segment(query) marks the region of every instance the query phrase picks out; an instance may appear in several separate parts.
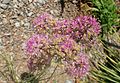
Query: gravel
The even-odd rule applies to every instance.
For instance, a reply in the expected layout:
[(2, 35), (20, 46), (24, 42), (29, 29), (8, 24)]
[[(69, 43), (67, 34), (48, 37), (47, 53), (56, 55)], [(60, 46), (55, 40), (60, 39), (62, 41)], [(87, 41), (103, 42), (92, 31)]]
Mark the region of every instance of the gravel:
[[(22, 50), (22, 45), (25, 41), (27, 39), (35, 32), (32, 28), (32, 23), (33, 19), (40, 15), (41, 13), (46, 12), (50, 13), (57, 18), (65, 18), (70, 17), (71, 13), (69, 14), (68, 15), (66, 11), (68, 11), (67, 8), (68, 7), (67, 4), (65, 8), (65, 12), (62, 17), (61, 15), (60, 17), (61, 8), (59, 2), (59, 0), (3, 0), (1, 1), (0, 2), (0, 52), (4, 54), (5, 53), (7, 53), (9, 55), (11, 53), (15, 55), (16, 56), (14, 62), (15, 60), (15, 65), (18, 69), (18, 74), (22, 73), (20, 72), (28, 71), (28, 69), (26, 67), (26, 60), (24, 58), (25, 55), (23, 49)], [(68, 8), (70, 9), (74, 8), (73, 7), (73, 5), (70, 6), (73, 8)], [(0, 65), (0, 70), (2, 70), (1, 67)], [(75, 15), (74, 12), (73, 15)], [(1, 60), (0, 63), (2, 62)], [(63, 83), (65, 82), (60, 82)]]
[(3, 2), (1, 3), (7, 4), (12, 0), (3, 0)]

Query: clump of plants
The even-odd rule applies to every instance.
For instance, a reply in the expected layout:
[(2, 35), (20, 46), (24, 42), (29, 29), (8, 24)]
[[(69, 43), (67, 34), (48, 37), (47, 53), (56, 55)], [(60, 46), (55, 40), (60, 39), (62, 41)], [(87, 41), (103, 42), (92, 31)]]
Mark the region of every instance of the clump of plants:
[(119, 26), (120, 25), (119, 20), (119, 18), (117, 12), (117, 7), (114, 0), (92, 0), (93, 3), (95, 8), (97, 9), (94, 11), (93, 12), (95, 16), (99, 18), (102, 28), (100, 29), (102, 30), (101, 33), (101, 37), (102, 37), (106, 38), (104, 37), (109, 33), (107, 32), (112, 33), (114, 32), (113, 29), (114, 28)]
[[(58, 63), (56, 64), (60, 64), (64, 65), (64, 71), (72, 77), (81, 79), (88, 74), (90, 68), (89, 61), (89, 55), (82, 49), (86, 49), (90, 47), (88, 46), (93, 46), (90, 44), (94, 44), (97, 36), (99, 35), (100, 31), (100, 25), (98, 21), (97, 23), (97, 20), (91, 16), (80, 16), (74, 19), (57, 20), (56, 21), (54, 17), (47, 13), (44, 13), (38, 17), (33, 21), (33, 26), (35, 30), (36, 28), (36, 33), (25, 42), (25, 47), (24, 45), (25, 53), (27, 56), (28, 57), (27, 62), (29, 70), (34, 73), (34, 72), (39, 71), (45, 70), (45, 69), (50, 67), (51, 64), (54, 59)], [(58, 58), (53, 58), (56, 57)]]
[[(106, 41), (106, 42), (105, 44), (110, 46), (104, 47), (104, 50), (105, 48), (107, 52), (104, 52), (104, 51), (100, 53), (98, 52), (100, 51), (96, 51), (96, 52), (102, 59), (102, 61), (99, 61), (96, 65), (95, 67), (94, 65), (94, 69), (92, 73), (94, 75), (93, 77), (97, 82), (104, 83), (102, 82), (107, 83), (111, 83), (109, 82), (115, 83), (119, 83), (120, 81), (120, 45), (119, 47), (120, 43), (120, 38), (119, 33), (115, 32), (113, 35), (109, 35), (109, 39), (111, 39), (111, 42)], [(103, 57), (104, 54), (104, 59)]]

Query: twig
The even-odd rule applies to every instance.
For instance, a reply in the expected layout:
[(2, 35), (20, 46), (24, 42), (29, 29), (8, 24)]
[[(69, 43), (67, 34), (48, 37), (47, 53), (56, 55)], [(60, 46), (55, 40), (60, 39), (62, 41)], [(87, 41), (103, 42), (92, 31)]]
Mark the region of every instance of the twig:
[(49, 78), (53, 78), (52, 77), (54, 74), (58, 66), (58, 63), (50, 77), (48, 77), (48, 81), (47, 79), (46, 83), (51, 79)]

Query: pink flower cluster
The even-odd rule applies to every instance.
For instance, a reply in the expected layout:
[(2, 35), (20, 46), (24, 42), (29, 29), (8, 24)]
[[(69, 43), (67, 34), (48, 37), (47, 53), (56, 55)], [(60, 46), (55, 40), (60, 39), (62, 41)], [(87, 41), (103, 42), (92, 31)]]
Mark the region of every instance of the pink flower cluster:
[(25, 48), (24, 48), (26, 52), (26, 54), (30, 56), (37, 55), (38, 55), (40, 48), (45, 47), (46, 44), (47, 46), (50, 42), (50, 40), (48, 36), (49, 35), (41, 34), (34, 34), (31, 38), (27, 40), (25, 44)]
[(63, 41), (59, 43), (59, 44), (61, 51), (62, 51), (67, 53), (73, 50), (76, 44), (76, 43), (72, 38), (68, 37)]
[(42, 28), (45, 28), (49, 21), (50, 19), (51, 21), (52, 17), (51, 15), (47, 13), (44, 13), (42, 14), (35, 19), (33, 21), (33, 26), (36, 27), (38, 26)]
[[(42, 49), (48, 49), (44, 47), (46, 47), (50, 44), (48, 43), (51, 43), (51, 41), (48, 36), (49, 35), (41, 34), (34, 34), (31, 38), (26, 41), (24, 49), (26, 54), (28, 58), (28, 62), (27, 60), (28, 64), (28, 67), (31, 71), (36, 69), (38, 67), (37, 63), (38, 65), (38, 61), (40, 64), (39, 60), (42, 60), (42, 64), (44, 60), (46, 63), (43, 64), (48, 64), (50, 60), (51, 59), (50, 56), (49, 57), (46, 53), (45, 55), (45, 50)], [(47, 62), (48, 60), (48, 63)]]
[[(89, 61), (87, 55), (83, 53), (80, 53), (80, 45), (81, 41), (88, 41), (87, 43), (92, 41), (91, 37), (96, 37), (100, 32), (100, 26), (96, 19), (90, 16), (80, 16), (74, 19), (70, 20), (56, 20), (49, 14), (45, 13), (37, 17), (33, 22), (33, 26), (41, 31), (39, 32), (41, 33), (33, 35), (31, 38), (26, 41), (25, 45), (25, 51), (28, 56), (28, 68), (31, 70), (41, 69), (43, 65), (47, 65), (50, 64), (51, 60), (54, 56), (55, 55), (59, 56), (61, 58), (65, 58), (64, 59), (66, 63), (64, 63), (68, 74), (69, 74), (74, 77), (78, 77), (81, 78), (85, 75), (86, 75), (89, 70)], [(62, 63), (62, 59), (61, 60)], [(42, 31), (43, 30), (45, 31)], [(63, 56), (64, 55), (66, 56)], [(75, 58), (76, 57), (78, 58)]]
[(80, 78), (84, 77), (87, 73), (88, 74), (89, 68), (89, 64), (88, 60), (89, 62), (87, 55), (83, 53), (79, 53), (81, 54), (78, 54), (78, 58), (73, 61), (68, 61), (66, 64), (66, 72), (73, 77)]
[(74, 39), (76, 41), (80, 41), (84, 39), (85, 40), (90, 40), (91, 41), (92, 40), (91, 37), (95, 37), (98, 36), (99, 32), (100, 34), (100, 27), (101, 29), (99, 22), (97, 22), (97, 20), (91, 16), (80, 16), (72, 20), (68, 20), (58, 21), (56, 22), (56, 26), (54, 28), (55, 32), (59, 33), (60, 31), (60, 34), (69, 35), (70, 35), (70, 37)]

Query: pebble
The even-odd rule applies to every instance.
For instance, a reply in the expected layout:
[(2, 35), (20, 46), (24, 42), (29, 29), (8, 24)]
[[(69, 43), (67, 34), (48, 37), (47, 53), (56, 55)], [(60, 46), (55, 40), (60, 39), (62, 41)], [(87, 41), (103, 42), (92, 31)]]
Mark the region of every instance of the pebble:
[(8, 5), (0, 3), (0, 7), (3, 9), (5, 9), (9, 6)]
[(17, 4), (16, 4), (12, 7), (17, 8), (18, 8)]
[(77, 0), (73, 0), (74, 5), (75, 4), (79, 2)]
[(30, 4), (33, 0), (29, 0)]
[(25, 23), (24, 25), (25, 27), (29, 27), (30, 25), (30, 23)]
[(13, 3), (17, 3), (18, 1), (17, 0), (13, 0)]
[(20, 27), (20, 23), (18, 22), (16, 22), (15, 25), (15, 27)]
[(0, 39), (0, 49), (4, 48), (3, 47), (2, 43), (2, 39)]
[(21, 25), (24, 25), (24, 22), (25, 21), (21, 20)]
[(31, 5), (30, 3), (29, 8), (34, 9), (35, 7), (32, 3)]
[(32, 16), (33, 12), (29, 12), (31, 13), (28, 13), (28, 16)]
[(12, 0), (3, 0), (3, 2), (1, 3), (7, 4)]
[(61, 0), (54, 0), (54, 2), (59, 2)]
[(8, 20), (4, 18), (3, 20), (3, 24), (7, 24), (8, 22)]
[(73, 81), (71, 80), (66, 80), (66, 82), (64, 83), (73, 83)]
[(58, 12), (57, 10), (50, 10), (50, 13), (54, 15), (55, 13), (57, 16)]
[(34, 2), (37, 2), (41, 4), (45, 4), (48, 0), (34, 0)]
[(4, 10), (5, 9), (0, 8), (0, 12), (1, 14)]
[(11, 36), (13, 34), (11, 33), (5, 33), (4, 36)]

